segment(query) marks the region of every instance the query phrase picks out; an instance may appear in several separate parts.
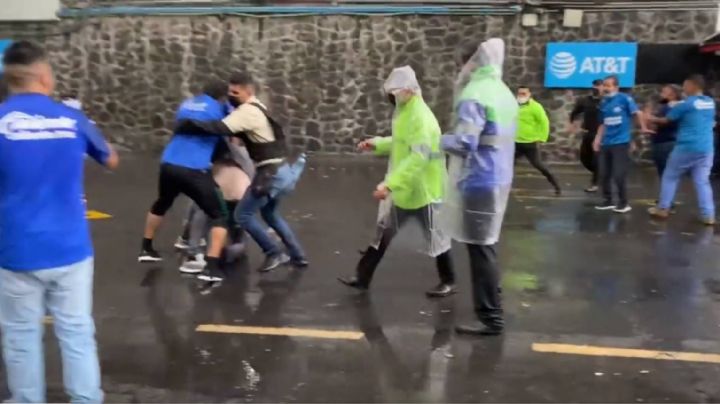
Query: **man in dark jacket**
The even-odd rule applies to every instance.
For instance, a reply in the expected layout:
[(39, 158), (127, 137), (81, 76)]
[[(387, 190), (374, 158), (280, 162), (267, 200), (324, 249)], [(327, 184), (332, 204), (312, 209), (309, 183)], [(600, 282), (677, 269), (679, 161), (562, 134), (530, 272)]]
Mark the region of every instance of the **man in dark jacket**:
[(573, 133), (578, 133), (578, 128), (576, 122), (581, 115), (582, 117), (582, 129), (583, 137), (580, 149), (580, 158), (582, 165), (592, 173), (591, 186), (585, 189), (586, 192), (593, 193), (597, 191), (598, 170), (597, 163), (596, 154), (593, 148), (593, 142), (599, 126), (599, 122), (598, 107), (601, 100), (601, 92), (602, 80), (593, 80), (593, 85), (592, 94), (578, 99), (570, 115), (570, 122)]

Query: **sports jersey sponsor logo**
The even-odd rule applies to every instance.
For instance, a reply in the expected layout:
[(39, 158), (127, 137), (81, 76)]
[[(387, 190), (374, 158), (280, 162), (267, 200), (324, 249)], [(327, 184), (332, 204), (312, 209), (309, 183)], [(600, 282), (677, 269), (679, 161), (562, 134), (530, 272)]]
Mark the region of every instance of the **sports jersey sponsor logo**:
[(208, 104), (204, 102), (199, 102), (191, 100), (187, 100), (181, 105), (181, 109), (189, 110), (190, 111), (203, 112), (207, 110)]
[(17, 111), (6, 114), (0, 120), (0, 134), (4, 135), (8, 140), (18, 141), (31, 140), (41, 140), (71, 138), (77, 138), (77, 121), (71, 118), (65, 117), (50, 118), (39, 115), (32, 115)]
[(608, 117), (604, 119), (603, 123), (607, 126), (612, 126), (621, 125), (622, 123), (622, 117)]
[(694, 101), (693, 105), (696, 109), (701, 110), (709, 110), (707, 109), (714, 110), (715, 108), (715, 104), (713, 101), (707, 100), (698, 99)]

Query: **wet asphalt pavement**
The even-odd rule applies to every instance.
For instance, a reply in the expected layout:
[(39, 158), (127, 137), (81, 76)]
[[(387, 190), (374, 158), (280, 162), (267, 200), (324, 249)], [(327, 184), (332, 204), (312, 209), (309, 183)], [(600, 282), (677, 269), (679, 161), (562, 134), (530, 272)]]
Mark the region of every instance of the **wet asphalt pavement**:
[[(296, 192), (282, 208), (306, 248), (312, 266), (304, 271), (283, 268), (262, 276), (254, 270), (263, 259), (255, 244), (222, 287), (207, 290), (194, 280), (180, 276), (172, 243), (178, 234), (185, 201), (178, 201), (155, 242), (167, 260), (161, 265), (140, 265), (136, 261), (145, 214), (155, 195), (157, 167), (156, 157), (126, 155), (117, 174), (92, 167), (87, 174), (88, 208), (111, 214), (112, 219), (92, 221), (96, 251), (95, 309), (104, 388), (109, 402), (707, 402), (720, 401), (720, 364), (533, 352), (534, 342), (720, 354), (720, 237), (695, 222), (695, 197), (688, 183), (683, 187), (678, 212), (668, 223), (651, 222), (644, 211), (655, 195), (656, 184), (652, 169), (635, 168), (629, 190), (635, 211), (625, 216), (592, 210), (596, 198), (583, 194), (588, 176), (577, 166), (553, 166), (566, 191), (556, 199), (544, 179), (527, 166), (519, 166), (500, 248), (508, 328), (505, 336), (485, 339), (454, 336), (454, 323), (472, 318), (466, 250), (456, 245), (454, 255), (460, 290), (454, 297), (435, 301), (426, 299), (423, 292), (437, 282), (433, 260), (418, 254), (402, 240), (395, 242), (378, 270), (370, 293), (362, 297), (339, 284), (334, 278), (352, 272), (359, 255), (373, 235), (377, 207), (370, 194), (386, 169), (383, 160), (347, 157), (313, 157)], [(198, 324), (304, 328), (365, 333), (361, 340), (351, 340), (196, 332)], [(49, 400), (63, 400), (58, 344), (49, 328), (46, 336)]]

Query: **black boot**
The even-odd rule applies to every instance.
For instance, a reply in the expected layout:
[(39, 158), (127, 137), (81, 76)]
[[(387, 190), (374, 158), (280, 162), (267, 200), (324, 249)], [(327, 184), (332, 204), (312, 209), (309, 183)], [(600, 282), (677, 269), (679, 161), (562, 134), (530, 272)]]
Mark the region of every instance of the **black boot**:
[(489, 324), (485, 324), (481, 321), (477, 321), (470, 324), (460, 325), (456, 326), (456, 332), (459, 334), (471, 335), (480, 336), (494, 336), (502, 334), (505, 328), (501, 325)]
[(356, 268), (356, 276), (337, 278), (340, 282), (346, 285), (363, 291), (368, 290), (370, 284), (376, 268), (382, 258), (384, 250), (383, 252), (373, 247), (368, 247), (365, 251)]

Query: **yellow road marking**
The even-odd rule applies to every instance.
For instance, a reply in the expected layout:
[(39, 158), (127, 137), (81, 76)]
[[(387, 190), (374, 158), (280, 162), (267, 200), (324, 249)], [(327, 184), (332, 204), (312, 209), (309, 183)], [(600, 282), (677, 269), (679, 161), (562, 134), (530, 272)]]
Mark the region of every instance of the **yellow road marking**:
[(334, 339), (359, 340), (364, 337), (364, 333), (355, 331), (335, 331), (315, 329), (310, 329), (283, 327), (266, 327), (244, 326), (205, 324), (201, 324), (195, 330), (199, 332), (242, 334), (269, 335), (315, 338)]
[(109, 214), (94, 210), (88, 210), (90, 211), (86, 211), (86, 218), (89, 220), (95, 220), (108, 219), (113, 217)]
[(660, 360), (711, 363), (720, 364), (720, 354), (708, 353), (681, 352), (635, 349), (617, 348), (583, 345), (559, 344), (549, 343), (533, 343), (532, 348), (534, 352), (579, 355), (630, 358)]

